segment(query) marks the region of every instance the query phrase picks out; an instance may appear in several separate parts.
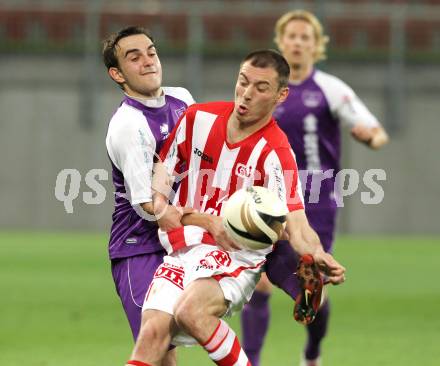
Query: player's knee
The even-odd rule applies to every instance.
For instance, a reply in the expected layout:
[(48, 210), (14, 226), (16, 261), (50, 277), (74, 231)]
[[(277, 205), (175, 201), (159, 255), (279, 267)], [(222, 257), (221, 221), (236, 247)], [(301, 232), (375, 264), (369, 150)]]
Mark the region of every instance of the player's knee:
[(149, 319), (142, 324), (138, 338), (138, 342), (147, 342), (151, 344), (159, 345), (159, 344), (163, 343), (164, 339), (167, 339), (167, 335), (168, 331), (166, 324), (162, 324), (161, 320), (155, 319)]
[(203, 316), (203, 310), (202, 312), (203, 307), (198, 306), (190, 299), (184, 299), (184, 301), (179, 302), (176, 306), (174, 313), (176, 322), (179, 327), (189, 333), (193, 330), (197, 329)]

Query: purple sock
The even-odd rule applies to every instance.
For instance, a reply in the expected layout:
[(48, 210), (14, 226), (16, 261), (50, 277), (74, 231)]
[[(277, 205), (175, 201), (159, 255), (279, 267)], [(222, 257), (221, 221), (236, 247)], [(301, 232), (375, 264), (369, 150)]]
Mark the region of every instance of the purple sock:
[(260, 353), (262, 348), (264, 339), (268, 329), (270, 316), (269, 305), (269, 301), (270, 295), (259, 291), (255, 291), (249, 303), (244, 306), (241, 316), (242, 336), (242, 346), (252, 366), (259, 366)]
[(326, 300), (320, 309), (314, 321), (306, 327), (308, 334), (308, 339), (305, 350), (305, 358), (309, 360), (313, 360), (319, 357), (320, 353), (320, 346), (322, 341), (326, 334), (329, 318), (329, 314), (330, 308), (328, 300)]

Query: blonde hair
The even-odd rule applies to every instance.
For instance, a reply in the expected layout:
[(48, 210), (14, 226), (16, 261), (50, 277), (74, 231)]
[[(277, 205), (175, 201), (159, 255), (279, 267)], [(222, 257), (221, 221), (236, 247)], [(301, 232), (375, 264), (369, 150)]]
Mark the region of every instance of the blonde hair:
[(322, 25), (315, 15), (305, 10), (294, 10), (296, 11), (291, 11), (284, 14), (277, 20), (275, 27), (275, 36), (274, 40), (278, 47), (287, 25), (291, 21), (296, 20), (300, 20), (304, 21), (308, 23), (312, 26), (317, 46), (316, 52), (314, 56), (314, 60), (315, 62), (326, 59), (326, 46), (329, 41), (329, 37), (326, 35), (324, 33)]

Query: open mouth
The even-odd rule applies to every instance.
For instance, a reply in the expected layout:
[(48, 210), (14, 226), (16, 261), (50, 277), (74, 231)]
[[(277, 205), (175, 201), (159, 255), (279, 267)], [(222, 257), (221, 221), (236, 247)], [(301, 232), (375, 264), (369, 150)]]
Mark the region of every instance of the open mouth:
[(239, 114), (243, 114), (247, 113), (248, 109), (249, 111), (248, 107), (244, 106), (246, 105), (240, 104), (242, 105), (239, 105), (237, 110)]

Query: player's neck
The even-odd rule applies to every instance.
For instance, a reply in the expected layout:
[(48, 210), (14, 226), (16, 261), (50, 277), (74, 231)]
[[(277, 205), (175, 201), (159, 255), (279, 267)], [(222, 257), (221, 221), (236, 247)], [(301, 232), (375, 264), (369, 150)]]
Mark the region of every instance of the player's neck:
[(302, 65), (300, 64), (293, 64), (291, 65), (290, 66), (290, 71), (289, 82), (293, 84), (299, 84), (301, 83), (308, 78), (312, 74), (313, 70), (313, 64)]
[(271, 118), (271, 114), (269, 114), (263, 118), (256, 122), (242, 122), (232, 113), (228, 121), (227, 130), (227, 142), (233, 144), (238, 143), (242, 141), (254, 133), (262, 128), (270, 122)]

